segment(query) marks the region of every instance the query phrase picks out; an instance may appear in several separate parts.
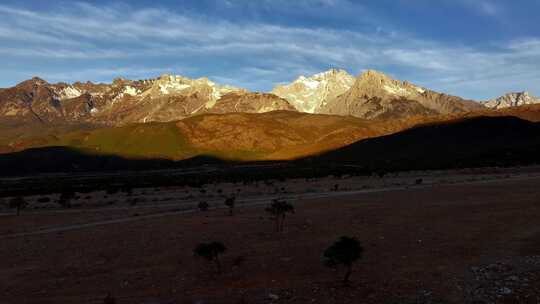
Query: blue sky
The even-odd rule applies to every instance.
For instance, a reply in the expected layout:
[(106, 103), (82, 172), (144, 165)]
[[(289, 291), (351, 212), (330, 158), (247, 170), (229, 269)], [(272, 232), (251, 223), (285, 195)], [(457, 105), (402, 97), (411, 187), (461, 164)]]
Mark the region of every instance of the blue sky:
[(537, 20), (540, 9), (540, 0), (362, 0), (211, 0), (160, 1), (154, 0), (77, 2), (73, 1), (3, 0), (0, 5), (0, 87), (7, 87), (36, 75), (52, 82), (96, 81), (108, 82), (117, 77), (136, 79), (152, 78), (164, 73), (171, 73), (194, 77), (207, 76), (214, 81), (260, 91), (267, 91), (277, 84), (291, 81), (301, 74), (308, 75), (332, 68), (343, 68), (355, 76), (366, 69), (377, 69), (402, 80), (406, 80), (440, 91), (473, 99), (488, 99), (513, 91), (526, 90), (540, 96), (540, 27)]

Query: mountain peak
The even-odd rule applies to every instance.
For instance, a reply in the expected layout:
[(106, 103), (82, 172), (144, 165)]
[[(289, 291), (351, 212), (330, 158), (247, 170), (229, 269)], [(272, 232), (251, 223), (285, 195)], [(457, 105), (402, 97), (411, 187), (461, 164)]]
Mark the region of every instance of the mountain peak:
[(17, 85), (19, 86), (27, 84), (40, 85), (45, 85), (49, 83), (42, 78), (35, 76), (31, 78), (31, 79), (23, 81)]
[(287, 100), (299, 111), (311, 113), (318, 113), (319, 109), (329, 100), (334, 98), (350, 89), (356, 79), (344, 70), (338, 69), (331, 69), (326, 71), (312, 75), (308, 77), (304, 76), (300, 76), (290, 84), (276, 86), (272, 91), (272, 93)]
[(482, 106), (474, 102), (465, 100), (460, 98), (431, 91), (415, 85), (409, 82), (397, 80), (381, 72), (373, 70), (367, 70), (359, 75), (350, 90), (331, 101), (322, 109), (321, 113), (343, 115), (350, 115), (368, 119), (375, 118), (396, 118), (419, 115), (427, 115), (444, 114), (467, 111), (471, 109), (481, 108)]
[(407, 97), (416, 96), (425, 92), (423, 88), (414, 85), (408, 82), (397, 80), (381, 72), (374, 70), (367, 70), (358, 76), (353, 88), (362, 95), (369, 96), (381, 96), (385, 95), (401, 97)]
[(384, 73), (379, 71), (373, 70), (366, 70), (358, 76), (358, 79), (364, 81), (370, 81), (385, 82), (396, 81), (396, 80)]
[(489, 108), (498, 109), (512, 107), (530, 104), (540, 104), (540, 99), (532, 95), (526, 91), (520, 92), (514, 92), (508, 93), (500, 97), (482, 103)]

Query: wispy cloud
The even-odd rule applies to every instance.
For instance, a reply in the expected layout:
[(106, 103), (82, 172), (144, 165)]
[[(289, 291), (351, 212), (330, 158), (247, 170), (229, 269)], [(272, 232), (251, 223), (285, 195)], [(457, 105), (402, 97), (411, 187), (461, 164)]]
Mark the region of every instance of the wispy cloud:
[[(425, 39), (400, 31), (383, 31), (378, 24), (364, 30), (340, 30), (334, 28), (276, 24), (252, 21), (239, 23), (191, 13), (178, 13), (160, 8), (136, 8), (126, 4), (99, 6), (83, 2), (77, 2), (55, 10), (35, 11), (14, 6), (0, 5), (0, 50), (3, 60), (37, 60), (42, 63), (52, 60), (62, 60), (62, 71), (57, 67), (49, 72), (49, 78), (63, 80), (84, 80), (94, 77), (102, 78), (120, 76), (145, 77), (143, 73), (184, 72), (207, 75), (216, 80), (254, 89), (270, 89), (271, 85), (291, 80), (300, 74), (310, 74), (331, 67), (345, 68), (355, 74), (367, 68), (374, 68), (397, 73), (401, 77), (456, 94), (490, 97), (504, 89), (530, 89), (534, 84), (518, 79), (539, 79), (540, 71), (540, 39), (533, 37), (498, 42), (488, 49), (480, 49), (463, 45), (452, 45)], [(499, 8), (488, 0), (464, 1), (487, 14), (497, 14)], [(344, 0), (296, 1), (294, 5), (313, 4), (328, 6), (340, 5)], [(237, 5), (240, 1), (229, 0), (227, 5)], [(492, 82), (502, 86), (493, 91)], [(276, 1), (268, 1), (267, 5), (275, 5)], [(48, 73), (42, 67), (38, 72)], [(100, 67), (88, 68), (89, 64)]]

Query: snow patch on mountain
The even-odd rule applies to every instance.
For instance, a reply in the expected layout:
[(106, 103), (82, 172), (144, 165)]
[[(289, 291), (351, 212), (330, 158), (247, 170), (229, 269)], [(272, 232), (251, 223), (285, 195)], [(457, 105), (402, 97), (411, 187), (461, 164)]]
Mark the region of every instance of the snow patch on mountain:
[(123, 94), (132, 96), (136, 96), (136, 95), (140, 94), (140, 90), (137, 89), (131, 86), (126, 86), (123, 91)]
[(383, 87), (385, 91), (391, 94), (401, 96), (405, 96), (409, 95), (409, 91), (402, 87), (400, 87), (398, 86), (385, 84)]
[(318, 113), (321, 107), (329, 100), (334, 98), (350, 89), (354, 83), (355, 78), (343, 70), (332, 69), (327, 71), (313, 75), (309, 77), (303, 76), (299, 76), (296, 80), (289, 84), (276, 86), (272, 91), (272, 93), (287, 100), (298, 110), (302, 112), (313, 113)]
[(61, 91), (59, 95), (61, 100), (65, 99), (69, 99), (79, 97), (82, 95), (82, 92), (76, 88), (71, 86), (67, 86), (62, 90)]

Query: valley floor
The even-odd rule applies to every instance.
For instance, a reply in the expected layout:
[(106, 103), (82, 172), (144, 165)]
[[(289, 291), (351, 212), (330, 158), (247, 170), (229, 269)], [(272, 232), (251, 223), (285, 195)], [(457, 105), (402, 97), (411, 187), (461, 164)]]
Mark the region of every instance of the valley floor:
[[(56, 209), (53, 203), (38, 205), (37, 197), (29, 198), (32, 209), (17, 217), (5, 210), (0, 217), (0, 303), (102, 303), (108, 292), (120, 303), (468, 303), (540, 303), (540, 176), (537, 168), (516, 169), (439, 172), (419, 172), (381, 178), (354, 177), (341, 179), (294, 180), (250, 185), (218, 184), (201, 188), (134, 189), (132, 195), (99, 193), (82, 194), (72, 209)], [(357, 236), (365, 249), (365, 255), (355, 266), (350, 287), (343, 287), (339, 281), (344, 269), (333, 270), (322, 265), (321, 256), (324, 249), (342, 235)], [(222, 259), (224, 274), (214, 274), (210, 264), (193, 256), (192, 250), (199, 242), (221, 240), (228, 248)], [(295, 205), (297, 212), (286, 219), (284, 233), (277, 233), (264, 208), (271, 198), (284, 197)], [(219, 208), (204, 212), (194, 211), (197, 202), (204, 200), (217, 208), (223, 204), (222, 196), (237, 193), (239, 201), (234, 216), (228, 216), (226, 210)]]

